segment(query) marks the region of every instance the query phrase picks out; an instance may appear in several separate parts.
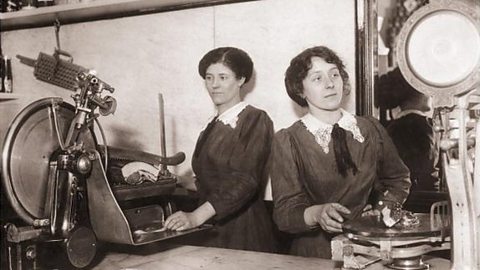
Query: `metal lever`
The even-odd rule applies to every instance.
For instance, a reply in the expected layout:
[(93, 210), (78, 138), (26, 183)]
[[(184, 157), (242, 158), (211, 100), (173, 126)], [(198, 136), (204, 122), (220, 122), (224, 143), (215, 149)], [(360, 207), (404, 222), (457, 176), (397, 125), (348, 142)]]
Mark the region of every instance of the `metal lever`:
[[(161, 93), (159, 93), (159, 110), (160, 118), (159, 116), (160, 124), (160, 139), (161, 155), (162, 157), (166, 157), (166, 147), (165, 130), (164, 109), (164, 102), (163, 97)], [(159, 176), (162, 175), (167, 176), (168, 174), (167, 166), (166, 164), (162, 164)]]
[(163, 97), (160, 92), (158, 98), (159, 102), (160, 126), (160, 142), (161, 152), (160, 169), (158, 177), (158, 181), (159, 180), (167, 178), (172, 178), (172, 174), (167, 170), (167, 165), (177, 165), (185, 160), (185, 154), (182, 152), (180, 152), (171, 157), (167, 157), (166, 152), (165, 126), (164, 111), (164, 102)]

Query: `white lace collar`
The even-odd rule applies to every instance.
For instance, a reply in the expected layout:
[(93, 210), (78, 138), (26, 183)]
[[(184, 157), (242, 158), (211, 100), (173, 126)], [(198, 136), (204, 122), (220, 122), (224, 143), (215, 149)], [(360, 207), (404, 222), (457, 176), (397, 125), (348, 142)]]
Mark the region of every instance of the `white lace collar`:
[[(320, 121), (311, 114), (309, 113), (300, 119), (305, 126), (308, 131), (314, 136), (316, 141), (323, 149), (324, 153), (328, 153), (329, 149), (328, 145), (331, 139), (331, 133), (334, 126)], [(352, 133), (355, 140), (361, 143), (364, 143), (364, 138), (361, 133), (357, 125), (357, 121), (355, 117), (351, 114), (345, 110), (341, 109), (342, 116), (337, 123), (343, 129)]]
[(241, 101), (221, 114), (219, 115), (218, 116), (218, 111), (215, 112), (214, 116), (210, 117), (207, 123), (203, 128), (202, 130), (204, 130), (208, 124), (209, 123), (216, 117), (217, 117), (217, 121), (221, 121), (223, 124), (228, 125), (232, 128), (235, 128), (238, 120), (238, 116), (249, 104), (243, 101)]
[(403, 110), (399, 112), (396, 116), (396, 119), (403, 117), (409, 114), (416, 114), (425, 117), (427, 117), (426, 113), (419, 110), (411, 109), (406, 109), (408, 110)]

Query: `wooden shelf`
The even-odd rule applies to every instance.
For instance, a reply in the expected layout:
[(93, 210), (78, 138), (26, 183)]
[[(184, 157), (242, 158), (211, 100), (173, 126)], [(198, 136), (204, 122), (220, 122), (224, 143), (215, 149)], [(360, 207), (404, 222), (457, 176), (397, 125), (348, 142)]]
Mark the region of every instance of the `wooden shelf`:
[(0, 93), (0, 101), (16, 99), (20, 98), (20, 95), (19, 94), (7, 93)]
[(66, 24), (105, 19), (109, 19), (127, 16), (131, 16), (191, 8), (237, 2), (244, 2), (246, 1), (232, 0), (99, 0), (89, 2), (60, 5), (7, 13), (0, 13), (1, 31), (5, 31), (48, 26), (52, 26), (57, 18), (62, 25)]

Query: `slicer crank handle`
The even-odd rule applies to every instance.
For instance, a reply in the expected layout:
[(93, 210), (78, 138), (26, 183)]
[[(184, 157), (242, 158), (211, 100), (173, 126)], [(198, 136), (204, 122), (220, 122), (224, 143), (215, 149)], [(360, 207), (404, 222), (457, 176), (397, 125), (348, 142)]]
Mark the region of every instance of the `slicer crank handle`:
[(55, 49), (54, 56), (58, 58), (56, 59), (59, 59), (59, 56), (62, 55), (68, 57), (68, 61), (71, 63), (73, 62), (73, 58), (70, 53), (67, 52), (63, 50), (59, 49)]

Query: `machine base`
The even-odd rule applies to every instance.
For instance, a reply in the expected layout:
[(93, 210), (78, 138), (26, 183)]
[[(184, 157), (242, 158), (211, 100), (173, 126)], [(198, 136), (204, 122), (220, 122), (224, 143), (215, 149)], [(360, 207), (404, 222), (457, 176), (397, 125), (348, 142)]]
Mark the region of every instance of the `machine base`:
[(402, 258), (394, 259), (392, 263), (386, 265), (390, 268), (392, 269), (405, 270), (413, 270), (430, 269), (430, 265), (427, 263), (423, 262), (423, 256), (416, 256), (418, 257), (406, 258)]

